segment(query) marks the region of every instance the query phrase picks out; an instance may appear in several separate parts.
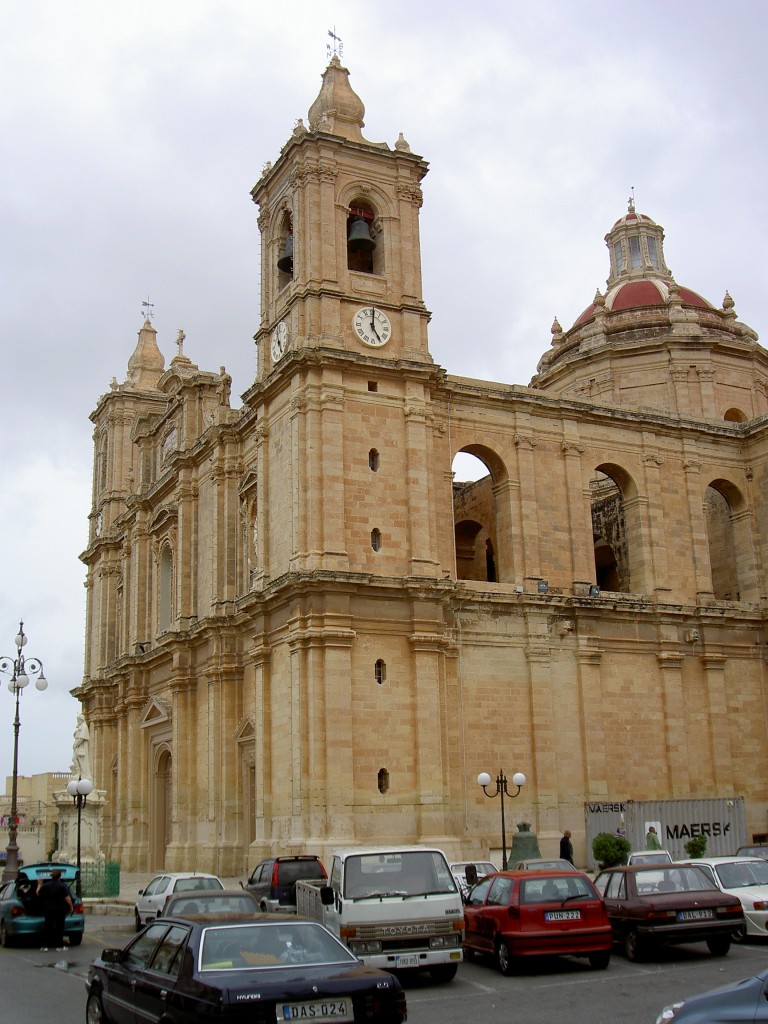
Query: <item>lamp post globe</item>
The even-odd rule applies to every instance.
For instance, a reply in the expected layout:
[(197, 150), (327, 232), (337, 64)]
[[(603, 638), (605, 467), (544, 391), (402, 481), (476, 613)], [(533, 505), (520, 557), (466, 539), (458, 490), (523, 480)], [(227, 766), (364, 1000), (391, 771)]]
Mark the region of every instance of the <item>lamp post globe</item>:
[(502, 870), (507, 870), (508, 866), (506, 844), (506, 832), (504, 799), (506, 795), (511, 799), (519, 795), (522, 787), (526, 782), (526, 776), (521, 772), (516, 772), (512, 778), (512, 784), (518, 788), (515, 793), (509, 793), (507, 777), (501, 769), (495, 780), (495, 791), (489, 792), (487, 788), (492, 782), (491, 776), (486, 772), (481, 772), (476, 779), (487, 797), (491, 798), (500, 797), (501, 817), (502, 865)]

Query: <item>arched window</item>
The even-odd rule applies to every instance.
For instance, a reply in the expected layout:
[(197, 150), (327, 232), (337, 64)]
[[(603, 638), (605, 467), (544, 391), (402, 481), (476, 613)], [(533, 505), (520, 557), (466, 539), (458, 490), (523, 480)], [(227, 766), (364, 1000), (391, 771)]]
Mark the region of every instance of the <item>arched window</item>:
[(724, 415), (724, 420), (728, 422), (734, 422), (741, 423), (746, 422), (748, 418), (744, 412), (740, 409), (734, 407), (727, 410)]
[(389, 771), (385, 768), (381, 768), (378, 772), (377, 781), (378, 789), (381, 794), (385, 794), (389, 788)]
[(379, 551), (381, 548), (382, 539), (381, 538), (381, 532), (375, 527), (371, 532), (371, 546), (374, 551)]
[(386, 679), (386, 664), (382, 659), (378, 659), (375, 663), (374, 670), (376, 684), (383, 684)]
[(379, 468), (380, 457), (377, 449), (373, 448), (369, 452), (369, 467), (373, 472), (377, 472)]

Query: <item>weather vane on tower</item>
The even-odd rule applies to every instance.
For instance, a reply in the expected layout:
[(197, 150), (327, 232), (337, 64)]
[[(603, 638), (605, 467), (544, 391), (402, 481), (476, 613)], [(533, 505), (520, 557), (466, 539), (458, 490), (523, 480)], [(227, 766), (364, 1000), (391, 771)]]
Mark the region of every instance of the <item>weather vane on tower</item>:
[(327, 35), (334, 41), (331, 43), (327, 43), (327, 55), (330, 60), (333, 56), (341, 57), (343, 54), (343, 44), (341, 38), (335, 34), (335, 25), (333, 30), (328, 30)]
[(142, 302), (142, 310), (146, 320), (152, 321), (154, 313), (153, 314), (154, 304), (149, 299), (149, 295), (146, 300)]

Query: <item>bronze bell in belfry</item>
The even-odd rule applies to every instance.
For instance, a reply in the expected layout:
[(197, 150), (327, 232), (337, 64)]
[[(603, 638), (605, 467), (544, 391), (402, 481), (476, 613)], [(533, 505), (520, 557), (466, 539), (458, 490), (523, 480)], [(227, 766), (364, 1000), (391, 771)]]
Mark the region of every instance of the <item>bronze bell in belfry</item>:
[(371, 235), (369, 226), (366, 220), (361, 217), (357, 217), (351, 223), (348, 235), (348, 246), (351, 251), (363, 251), (370, 252), (375, 248), (376, 244)]
[(288, 234), (286, 238), (283, 253), (277, 262), (278, 269), (289, 274), (293, 274), (293, 238), (292, 234)]

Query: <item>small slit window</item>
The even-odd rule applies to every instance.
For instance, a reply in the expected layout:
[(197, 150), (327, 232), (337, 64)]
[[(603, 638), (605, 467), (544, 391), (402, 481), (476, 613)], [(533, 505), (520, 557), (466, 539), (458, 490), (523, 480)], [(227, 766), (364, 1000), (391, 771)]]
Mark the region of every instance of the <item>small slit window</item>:
[(371, 545), (373, 550), (378, 552), (381, 548), (381, 532), (375, 527), (371, 532)]
[(378, 789), (381, 794), (385, 794), (389, 788), (389, 773), (386, 768), (382, 768), (378, 771), (377, 780)]
[(369, 451), (369, 467), (373, 472), (377, 472), (379, 468), (380, 460), (380, 456), (378, 450), (374, 448)]
[(378, 383), (375, 381), (368, 381), (368, 392), (378, 392)]
[(383, 684), (386, 679), (386, 664), (382, 659), (378, 659), (375, 663), (374, 670), (375, 680), (377, 684)]

